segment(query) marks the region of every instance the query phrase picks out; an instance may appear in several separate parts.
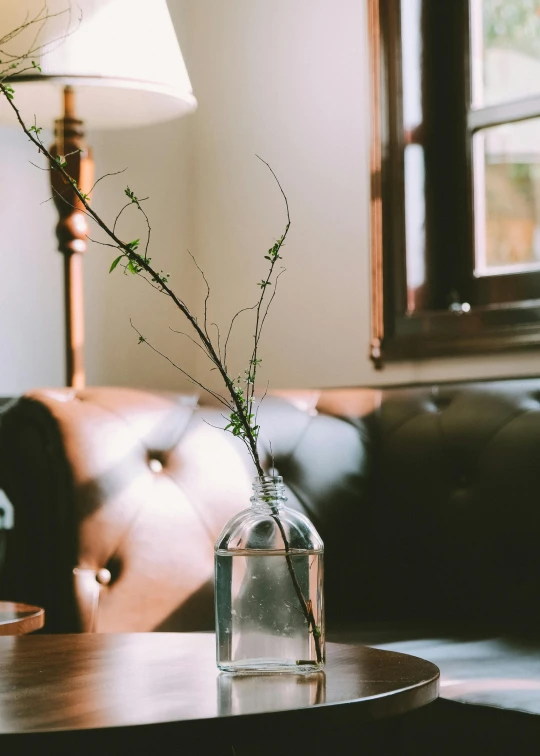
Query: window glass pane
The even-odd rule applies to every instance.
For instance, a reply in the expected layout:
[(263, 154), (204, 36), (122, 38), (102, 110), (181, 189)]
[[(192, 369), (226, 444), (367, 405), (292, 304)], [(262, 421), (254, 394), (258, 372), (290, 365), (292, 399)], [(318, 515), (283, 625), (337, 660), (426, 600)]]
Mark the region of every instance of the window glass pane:
[(419, 291), (426, 281), (425, 240), (425, 159), (422, 141), (423, 122), (422, 99), (422, 63), (423, 49), (421, 32), (423, 0), (409, 0), (401, 3), (402, 64), (404, 159), (406, 273), (407, 279), (407, 308), (410, 313), (419, 306)]
[(404, 164), (405, 186), (406, 259), (406, 263), (408, 298), (408, 311), (414, 310), (416, 305), (416, 292), (426, 281), (425, 242), (425, 169), (424, 151), (420, 144), (408, 144), (405, 149)]
[(409, 130), (417, 128), (422, 121), (421, 84), (422, 56), (421, 22), (422, 0), (409, 0), (401, 5), (402, 60), (403, 112), (404, 129)]
[(485, 129), (474, 135), (475, 210), (476, 242), (476, 275), (491, 275), (503, 273), (515, 273), (540, 268), (540, 118)]
[(540, 94), (540, 0), (471, 0), (472, 75), (473, 91), (473, 106), (480, 107)]

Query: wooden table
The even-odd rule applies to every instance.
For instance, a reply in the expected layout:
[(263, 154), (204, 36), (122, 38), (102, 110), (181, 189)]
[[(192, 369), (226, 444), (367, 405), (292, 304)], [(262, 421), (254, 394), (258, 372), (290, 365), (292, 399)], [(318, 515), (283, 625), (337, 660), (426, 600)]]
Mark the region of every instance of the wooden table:
[[(259, 675), (241, 676), (219, 673), (215, 665), (214, 635), (207, 633), (139, 633), (115, 634), (42, 635), (0, 639), (0, 752), (6, 753), (34, 745), (52, 753), (88, 753), (161, 752), (161, 746), (170, 739), (175, 753), (245, 755), (255, 753), (291, 754), (309, 740), (308, 756), (328, 752), (324, 742), (331, 732), (333, 744), (340, 735), (363, 724), (362, 741), (366, 736), (368, 723), (401, 715), (432, 702), (438, 695), (438, 668), (429, 662), (408, 655), (353, 645), (328, 644), (326, 671), (305, 675)], [(185, 750), (189, 741), (194, 750)]]
[(42, 608), (30, 605), (19, 603), (0, 601), (0, 636), (22, 635), (36, 631), (44, 626), (45, 613)]

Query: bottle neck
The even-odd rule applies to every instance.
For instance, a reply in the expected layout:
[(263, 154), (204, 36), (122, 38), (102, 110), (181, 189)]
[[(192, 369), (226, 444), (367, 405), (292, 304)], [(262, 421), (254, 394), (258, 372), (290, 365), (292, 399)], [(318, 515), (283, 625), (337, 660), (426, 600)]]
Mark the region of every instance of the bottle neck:
[(287, 500), (285, 493), (285, 488), (282, 476), (264, 476), (255, 478), (253, 484), (253, 494), (250, 500), (253, 507), (259, 509), (266, 509), (275, 510), (281, 508)]

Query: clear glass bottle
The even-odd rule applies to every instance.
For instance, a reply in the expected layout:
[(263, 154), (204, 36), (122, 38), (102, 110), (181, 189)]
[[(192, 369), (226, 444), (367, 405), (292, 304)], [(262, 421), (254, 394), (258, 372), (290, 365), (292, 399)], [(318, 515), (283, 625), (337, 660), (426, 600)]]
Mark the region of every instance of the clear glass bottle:
[(311, 522), (303, 515), (284, 506), (286, 499), (282, 477), (255, 477), (250, 508), (239, 513), (229, 521), (218, 538), (215, 548), (215, 593), (217, 664), (222, 671), (242, 673), (279, 672), (313, 672), (323, 668), (325, 661), (323, 589), (323, 542)]

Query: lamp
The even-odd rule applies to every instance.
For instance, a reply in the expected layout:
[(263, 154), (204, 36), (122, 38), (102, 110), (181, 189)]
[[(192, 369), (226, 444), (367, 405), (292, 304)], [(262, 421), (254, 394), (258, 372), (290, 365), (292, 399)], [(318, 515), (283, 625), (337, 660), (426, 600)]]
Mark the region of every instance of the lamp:
[[(176, 118), (195, 109), (197, 104), (165, 0), (63, 0), (33, 0), (3, 0), (0, 21), (0, 38), (32, 19), (44, 19), (26, 28), (8, 44), (10, 54), (22, 54), (31, 49), (37, 30), (41, 27), (34, 59), (42, 72), (32, 69), (14, 77), (16, 103), (25, 121), (32, 124), (36, 116), (41, 127), (55, 121), (55, 143), (50, 151), (54, 154), (67, 156), (67, 169), (83, 193), (89, 193), (93, 183), (93, 163), (90, 149), (86, 146), (83, 119), (96, 129), (117, 129), (147, 125)], [(57, 226), (58, 243), (65, 260), (66, 384), (80, 389), (85, 383), (84, 371), (83, 256), (86, 251), (88, 227), (83, 209), (72, 188), (67, 187), (56, 172), (50, 171), (55, 203), (61, 217)], [(0, 121), (14, 123), (13, 112), (3, 101), (0, 105)], [(56, 120), (63, 100), (63, 118)]]

